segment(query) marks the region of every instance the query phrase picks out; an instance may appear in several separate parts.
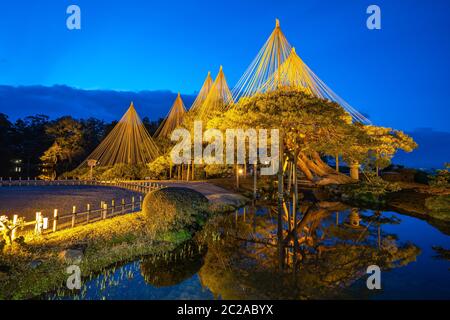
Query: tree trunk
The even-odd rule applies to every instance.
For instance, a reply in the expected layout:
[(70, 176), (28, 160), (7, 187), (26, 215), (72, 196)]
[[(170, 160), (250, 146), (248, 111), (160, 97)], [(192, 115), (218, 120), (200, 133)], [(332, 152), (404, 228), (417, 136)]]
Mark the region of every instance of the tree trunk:
[(255, 161), (253, 167), (253, 176), (254, 180), (253, 183), (253, 196), (254, 200), (256, 200), (257, 192), (257, 161)]
[(304, 173), (307, 179), (312, 181), (316, 180), (318, 185), (334, 184), (338, 184), (349, 183), (353, 181), (350, 177), (340, 173), (338, 173), (329, 166), (322, 160), (317, 152), (313, 152), (308, 156), (300, 152), (297, 158), (297, 165), (300, 170)]
[(280, 262), (280, 268), (283, 268), (284, 248), (282, 239), (283, 237), (283, 233), (281, 220), (281, 216), (283, 209), (284, 192), (283, 189), (283, 168), (284, 162), (283, 164), (284, 156), (283, 133), (280, 129), (280, 140), (278, 160), (279, 161), (278, 176), (278, 233), (278, 243), (279, 247), (278, 247), (280, 259), (279, 264)]
[(294, 166), (289, 163), (288, 166), (288, 176), (287, 189), (287, 193), (290, 194), (292, 182), (292, 178), (293, 168)]
[(354, 162), (350, 167), (350, 176), (352, 179), (359, 180), (359, 164), (358, 162)]
[(189, 181), (190, 179), (190, 167), (191, 167), (189, 163), (187, 165), (187, 170), (186, 181)]
[(338, 174), (339, 172), (339, 154), (336, 154), (335, 159), (335, 164), (336, 162), (335, 169)]
[(297, 159), (297, 164), (300, 169), (305, 175), (307, 179), (312, 181), (314, 178), (314, 177), (311, 171), (308, 167), (299, 156)]
[(315, 164), (321, 168), (321, 169), (327, 173), (332, 174), (336, 174), (334, 170), (327, 164), (325, 163), (317, 152), (313, 152), (311, 155), (314, 160)]
[(299, 156), (312, 172), (319, 176), (324, 176), (328, 173), (325, 170), (318, 165), (312, 160), (308, 158), (305, 154), (301, 153), (300, 152)]
[[(294, 223), (294, 227), (297, 223), (297, 217), (298, 199), (298, 185), (297, 172), (297, 168), (294, 164), (293, 167), (293, 174), (294, 192), (293, 209)], [(298, 151), (296, 151), (295, 154), (295, 158), (299, 157), (298, 156)]]

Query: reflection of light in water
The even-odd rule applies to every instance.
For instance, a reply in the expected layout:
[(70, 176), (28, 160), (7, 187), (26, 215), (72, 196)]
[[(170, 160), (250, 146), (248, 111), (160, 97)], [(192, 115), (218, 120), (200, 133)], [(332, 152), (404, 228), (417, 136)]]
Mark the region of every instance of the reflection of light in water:
[[(257, 216), (258, 208), (251, 208), (234, 213), (231, 225), (224, 219), (220, 228), (227, 230), (225, 240), (219, 243), (210, 243), (205, 265), (200, 271), (200, 275), (205, 284), (215, 293), (227, 299), (254, 298), (295, 298), (330, 297), (343, 294), (345, 288), (351, 286), (364, 275), (366, 266), (378, 262), (382, 268), (388, 269), (397, 267), (393, 260), (404, 261), (400, 264), (407, 264), (416, 257), (419, 251), (416, 247), (388, 241), (393, 246), (380, 248), (381, 227), (376, 214), (362, 214), (359, 209), (348, 209), (341, 204), (323, 203), (309, 203), (303, 202), (302, 211), (295, 214), (289, 211), (292, 207), (289, 203), (285, 204), (283, 212), (277, 213), (274, 207), (264, 216)], [(279, 226), (273, 218), (274, 214), (280, 217), (281, 232), (278, 232)], [(240, 287), (252, 288), (245, 292), (239, 291)], [(345, 224), (339, 224), (340, 217)], [(225, 226), (231, 226), (231, 231)], [(234, 290), (229, 287), (237, 286)]]
[[(419, 257), (420, 271), (416, 267), (418, 263), (411, 264), (418, 256), (419, 250), (413, 245), (403, 245), (407, 240), (422, 247), (425, 240), (429, 241), (430, 237), (417, 237), (424, 230), (433, 231), (431, 238), (437, 240), (436, 244), (445, 244), (445, 237), (422, 220), (402, 216), (402, 225), (396, 215), (366, 210), (357, 210), (328, 203), (313, 204), (302, 201), (296, 228), (290, 226), (286, 219), (281, 219), (283, 230), (280, 239), (277, 233), (277, 212), (267, 207), (246, 208), (244, 222), (244, 208), (230, 215), (218, 216), (210, 220), (198, 237), (201, 243), (207, 246), (204, 263), (197, 274), (176, 284), (172, 283), (168, 286), (156, 287), (146, 282), (142, 274), (142, 265), (138, 262), (131, 264), (133, 277), (129, 281), (127, 277), (117, 277), (112, 281), (105, 281), (102, 290), (95, 289), (97, 283), (102, 283), (101, 277), (93, 279), (84, 297), (91, 299), (138, 298), (152, 299), (205, 298), (283, 298), (328, 298), (421, 297), (428, 295), (435, 297), (445, 297), (445, 292), (450, 295), (448, 289), (436, 290), (436, 283), (442, 283), (442, 276), (447, 274), (448, 264), (421, 253)], [(390, 279), (388, 292), (369, 293), (365, 285), (365, 269), (375, 261), (384, 270), (390, 270), (382, 279)], [(358, 217), (359, 228), (351, 227), (351, 214)], [(433, 267), (433, 275), (422, 276), (421, 270), (429, 270), (428, 265)], [(413, 292), (410, 287), (403, 289), (405, 283), (415, 286)], [(427, 285), (430, 278), (434, 285)], [(403, 281), (414, 278), (414, 282)], [(411, 234), (411, 227), (416, 231)]]

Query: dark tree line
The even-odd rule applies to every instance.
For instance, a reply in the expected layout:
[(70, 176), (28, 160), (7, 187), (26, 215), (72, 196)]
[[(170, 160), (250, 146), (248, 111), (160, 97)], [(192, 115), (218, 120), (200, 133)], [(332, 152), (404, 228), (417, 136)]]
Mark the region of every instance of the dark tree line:
[[(94, 118), (78, 119), (67, 116), (52, 120), (48, 116), (40, 114), (19, 119), (14, 122), (10, 121), (6, 114), (0, 113), (0, 177), (16, 179), (20, 177), (23, 179), (36, 177), (42, 174), (49, 165), (50, 158), (57, 160), (54, 168), (57, 175), (77, 167), (79, 163), (85, 159), (116, 125), (118, 121), (108, 122)], [(162, 119), (153, 122), (146, 116), (142, 121), (151, 135), (155, 132)]]

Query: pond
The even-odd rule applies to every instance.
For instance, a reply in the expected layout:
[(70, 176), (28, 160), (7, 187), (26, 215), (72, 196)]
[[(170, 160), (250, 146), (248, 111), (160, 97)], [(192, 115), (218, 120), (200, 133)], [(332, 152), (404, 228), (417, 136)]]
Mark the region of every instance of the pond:
[[(62, 289), (45, 296), (46, 299), (330, 299), (450, 299), (449, 259), (441, 256), (441, 248), (449, 249), (450, 237), (423, 220), (394, 212), (382, 212), (349, 207), (339, 203), (302, 201), (301, 211), (295, 219), (286, 211), (278, 214), (276, 208), (264, 206), (246, 207), (236, 212), (212, 218), (191, 242), (169, 255), (162, 257), (151, 256), (107, 269), (103, 273), (84, 279), (81, 290), (72, 292)], [(368, 277), (367, 268), (370, 264), (381, 267), (381, 290), (368, 290), (366, 283)]]
[(35, 219), (35, 213), (39, 211), (45, 216), (52, 216), (54, 209), (58, 209), (60, 215), (72, 213), (72, 207), (76, 206), (78, 210), (84, 211), (89, 203), (92, 210), (99, 209), (101, 201), (105, 201), (109, 203), (114, 199), (119, 202), (123, 197), (128, 204), (133, 196), (137, 197), (141, 194), (127, 190), (115, 187), (95, 186), (5, 186), (0, 188), (0, 215), (5, 215), (11, 218), (15, 213), (24, 218), (27, 222)]

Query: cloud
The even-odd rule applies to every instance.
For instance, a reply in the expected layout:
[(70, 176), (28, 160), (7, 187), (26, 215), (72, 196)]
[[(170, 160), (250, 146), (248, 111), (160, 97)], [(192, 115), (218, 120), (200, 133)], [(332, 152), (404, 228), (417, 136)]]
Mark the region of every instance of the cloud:
[[(49, 115), (52, 119), (65, 115), (70, 115), (76, 118), (85, 118), (94, 117), (108, 121), (118, 120), (124, 113), (132, 100), (141, 118), (147, 116), (154, 121), (166, 115), (175, 99), (177, 94), (169, 91), (142, 91), (138, 92), (105, 90), (83, 90), (61, 85), (49, 87), (41, 86), (0, 86), (0, 113), (6, 113), (12, 121), (26, 116), (40, 114)], [(409, 133), (420, 146), (411, 153), (399, 152), (394, 159), (394, 163), (403, 164), (410, 167), (427, 168), (441, 168), (445, 162), (450, 162), (450, 132), (435, 131), (431, 128), (420, 128)], [(188, 109), (196, 97), (193, 95), (182, 95), (185, 104)]]
[[(61, 85), (51, 86), (53, 87), (37, 86), (0, 86), (0, 112), (7, 114), (12, 121), (29, 115), (42, 114), (48, 115), (52, 118), (56, 118), (64, 115), (70, 115), (76, 118), (85, 118), (94, 117), (108, 121), (117, 120), (122, 116), (132, 100), (141, 118), (148, 116), (150, 119), (155, 120), (166, 115), (175, 99), (177, 94), (169, 91), (142, 91), (138, 92), (124, 91), (100, 90), (83, 90)], [(192, 95), (181, 95), (188, 109), (196, 97)]]

